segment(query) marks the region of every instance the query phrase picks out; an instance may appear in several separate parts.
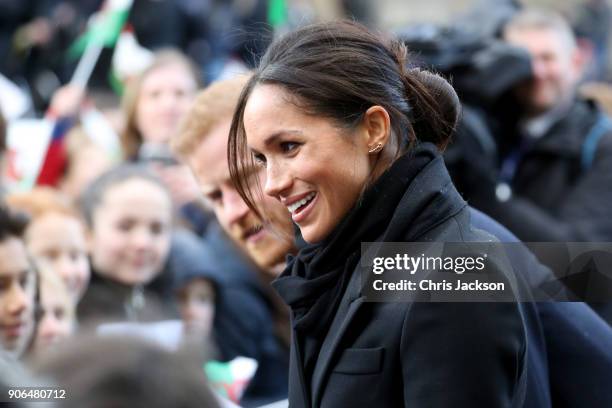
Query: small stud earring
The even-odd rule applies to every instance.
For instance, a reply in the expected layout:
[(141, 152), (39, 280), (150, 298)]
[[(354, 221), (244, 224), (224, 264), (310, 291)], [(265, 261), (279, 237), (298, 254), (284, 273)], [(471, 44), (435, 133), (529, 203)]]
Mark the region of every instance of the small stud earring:
[(383, 145), (382, 143), (378, 143), (377, 145), (369, 150), (368, 153), (377, 153), (381, 151), (383, 147)]

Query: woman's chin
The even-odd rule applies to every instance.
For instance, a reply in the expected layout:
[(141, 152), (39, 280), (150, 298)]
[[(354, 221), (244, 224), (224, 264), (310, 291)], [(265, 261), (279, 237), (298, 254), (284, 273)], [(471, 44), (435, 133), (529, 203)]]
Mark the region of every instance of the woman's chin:
[(319, 229), (314, 226), (308, 226), (306, 227), (300, 227), (301, 235), (304, 241), (309, 244), (315, 244), (325, 239), (325, 238), (329, 234), (325, 234)]

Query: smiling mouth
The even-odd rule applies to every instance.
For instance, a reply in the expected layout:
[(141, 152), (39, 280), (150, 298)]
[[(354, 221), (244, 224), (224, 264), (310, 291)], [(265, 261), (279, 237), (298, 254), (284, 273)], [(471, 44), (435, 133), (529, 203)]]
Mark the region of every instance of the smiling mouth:
[(292, 204), (287, 206), (288, 211), (293, 215), (297, 214), (303, 209), (313, 200), (316, 195), (316, 192), (312, 192), (307, 195), (307, 196), (300, 200)]
[(7, 337), (19, 337), (25, 328), (26, 326), (24, 322), (20, 323), (10, 325), (6, 325), (2, 326), (2, 330), (9, 336)]

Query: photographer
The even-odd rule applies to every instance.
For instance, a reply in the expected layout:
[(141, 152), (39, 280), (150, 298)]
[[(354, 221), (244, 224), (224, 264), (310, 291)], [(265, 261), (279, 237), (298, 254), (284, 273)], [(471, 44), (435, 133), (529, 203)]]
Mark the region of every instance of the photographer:
[(502, 223), (524, 241), (609, 241), (612, 237), (612, 222), (609, 209), (612, 196), (612, 128), (603, 114), (593, 103), (577, 97), (575, 91), (581, 76), (582, 62), (578, 54), (574, 37), (567, 23), (555, 14), (527, 10), (516, 15), (504, 28), (504, 38), (508, 43), (526, 49), (532, 58), (532, 78), (515, 86), (511, 91), (512, 104), (507, 104), (503, 114), (505, 126), (500, 126), (501, 133), (496, 133), (500, 160), (499, 172), (496, 183), (482, 183), (478, 193), (469, 197), (471, 203)]

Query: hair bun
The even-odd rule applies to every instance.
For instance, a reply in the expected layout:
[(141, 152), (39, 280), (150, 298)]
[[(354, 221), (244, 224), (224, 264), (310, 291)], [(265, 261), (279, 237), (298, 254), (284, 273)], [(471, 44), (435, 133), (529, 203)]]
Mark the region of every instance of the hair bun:
[(456, 92), (449, 82), (440, 75), (427, 71), (416, 68), (408, 71), (413, 75), (424, 85), (439, 104), (441, 113), (446, 122), (454, 129), (458, 121), (461, 111), (461, 103)]

